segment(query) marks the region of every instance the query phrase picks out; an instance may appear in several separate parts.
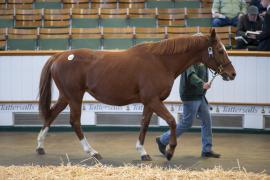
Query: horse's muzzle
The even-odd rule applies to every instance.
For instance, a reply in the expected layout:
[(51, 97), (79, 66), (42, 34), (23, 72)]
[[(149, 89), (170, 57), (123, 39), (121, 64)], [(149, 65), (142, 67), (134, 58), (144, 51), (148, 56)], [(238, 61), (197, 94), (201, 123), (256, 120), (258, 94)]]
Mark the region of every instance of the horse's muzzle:
[(230, 75), (226, 73), (221, 74), (223, 78), (223, 80), (227, 81), (232, 80), (234, 80), (236, 76), (236, 73), (234, 72), (230, 74)]

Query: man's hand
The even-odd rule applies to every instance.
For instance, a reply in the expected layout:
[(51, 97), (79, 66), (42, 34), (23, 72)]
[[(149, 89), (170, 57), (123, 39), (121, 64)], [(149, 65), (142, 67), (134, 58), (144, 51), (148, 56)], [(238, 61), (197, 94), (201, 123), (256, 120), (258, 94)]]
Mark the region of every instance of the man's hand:
[(245, 15), (243, 13), (239, 13), (238, 17), (238, 21), (241, 17), (241, 16)]
[(207, 90), (211, 88), (211, 83), (209, 82), (207, 82), (203, 84), (203, 89)]

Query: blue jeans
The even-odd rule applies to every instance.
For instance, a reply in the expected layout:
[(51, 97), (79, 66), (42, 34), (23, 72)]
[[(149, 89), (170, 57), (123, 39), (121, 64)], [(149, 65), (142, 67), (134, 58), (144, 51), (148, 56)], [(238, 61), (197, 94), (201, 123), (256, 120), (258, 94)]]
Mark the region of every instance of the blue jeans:
[[(180, 123), (177, 124), (176, 130), (176, 134), (177, 138), (179, 137), (192, 126), (193, 121), (196, 117), (197, 113), (201, 121), (201, 125), (202, 143), (202, 152), (210, 152), (212, 149), (212, 120), (210, 115), (208, 103), (205, 98), (203, 96), (201, 100), (188, 101), (184, 101), (183, 104), (183, 117)], [(171, 131), (166, 132), (160, 136), (160, 140), (162, 144), (167, 145), (169, 144), (170, 132)]]
[(235, 17), (231, 19), (227, 18), (228, 17), (224, 18), (214, 18), (212, 21), (212, 26), (215, 27), (231, 26), (237, 26), (238, 22), (238, 16)]

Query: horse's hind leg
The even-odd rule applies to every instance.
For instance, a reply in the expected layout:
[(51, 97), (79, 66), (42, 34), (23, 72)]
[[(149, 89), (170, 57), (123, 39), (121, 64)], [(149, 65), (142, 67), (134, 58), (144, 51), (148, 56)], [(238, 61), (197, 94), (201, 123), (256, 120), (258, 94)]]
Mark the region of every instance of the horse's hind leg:
[(94, 149), (91, 146), (88, 142), (82, 131), (81, 126), (80, 120), (81, 114), (81, 110), (82, 100), (77, 100), (79, 101), (72, 101), (69, 103), (70, 107), (70, 123), (74, 129), (76, 134), (80, 141), (84, 151), (85, 151), (85, 153), (90, 155), (93, 157), (94, 157), (99, 160), (102, 159), (101, 155)]
[(57, 102), (53, 105), (50, 111), (51, 111), (50, 117), (49, 118), (44, 120), (44, 125), (39, 134), (37, 140), (37, 145), (38, 143), (36, 150), (39, 155), (45, 154), (44, 146), (44, 142), (48, 131), (50, 126), (55, 119), (59, 113), (65, 109), (68, 103), (67, 102), (64, 97), (60, 95)]
[(143, 114), (143, 119), (142, 117), (140, 132), (139, 139), (136, 144), (136, 150), (140, 153), (141, 157), (141, 160), (146, 161), (150, 161), (152, 160), (150, 156), (148, 155), (143, 146), (144, 144), (145, 137), (151, 118), (151, 117), (153, 113), (149, 107), (145, 105), (144, 107)]
[(149, 104), (150, 108), (159, 116), (165, 120), (168, 124), (170, 128), (170, 133), (171, 131), (169, 143), (170, 147), (166, 152), (166, 158), (169, 160), (173, 157), (174, 151), (177, 145), (176, 136), (176, 123), (174, 118), (171, 114), (167, 109), (163, 103), (158, 99), (153, 99)]

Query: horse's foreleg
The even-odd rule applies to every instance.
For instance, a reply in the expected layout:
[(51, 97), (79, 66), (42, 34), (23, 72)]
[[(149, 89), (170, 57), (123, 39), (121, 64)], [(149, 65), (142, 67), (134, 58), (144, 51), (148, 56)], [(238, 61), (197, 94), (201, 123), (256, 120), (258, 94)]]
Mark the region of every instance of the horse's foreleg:
[(36, 152), (41, 155), (45, 154), (44, 146), (44, 142), (50, 126), (55, 119), (59, 113), (65, 109), (68, 103), (67, 102), (61, 95), (58, 100), (53, 106), (51, 109), (51, 114), (49, 118), (44, 120), (44, 125), (39, 134), (37, 138), (37, 145)]
[(170, 135), (170, 139), (169, 143), (170, 147), (169, 148), (166, 152), (166, 157), (169, 161), (173, 156), (174, 152), (177, 145), (176, 136), (176, 123), (174, 118), (171, 114), (167, 109), (163, 103), (158, 99), (153, 99), (149, 104), (150, 108), (159, 116), (165, 120), (168, 124), (169, 125), (171, 134)]
[(82, 131), (81, 126), (80, 120), (81, 114), (81, 103), (74, 103), (70, 104), (71, 111), (70, 118), (70, 123), (74, 129), (76, 134), (79, 139), (85, 153), (92, 156), (93, 157), (99, 160), (103, 158), (101, 156), (95, 149), (94, 150), (88, 142)]
[(143, 146), (144, 144), (145, 137), (151, 118), (151, 117), (153, 113), (148, 106), (144, 106), (143, 115), (143, 119), (142, 117), (140, 132), (139, 139), (136, 144), (136, 150), (140, 153), (141, 157), (141, 160), (146, 161), (150, 161), (152, 160), (150, 156), (148, 155)]

